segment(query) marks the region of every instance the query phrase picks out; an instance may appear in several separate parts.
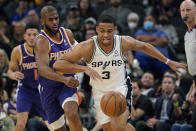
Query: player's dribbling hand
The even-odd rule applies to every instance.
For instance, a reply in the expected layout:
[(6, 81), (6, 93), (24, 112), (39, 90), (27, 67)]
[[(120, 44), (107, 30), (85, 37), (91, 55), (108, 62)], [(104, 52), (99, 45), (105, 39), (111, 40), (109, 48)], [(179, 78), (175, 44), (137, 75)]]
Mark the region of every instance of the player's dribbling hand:
[(91, 68), (90, 68), (86, 66), (85, 73), (91, 78), (96, 81), (98, 81), (96, 80), (102, 81), (102, 79), (100, 75), (97, 73), (99, 72), (97, 72)]
[(24, 74), (20, 72), (16, 71), (18, 72), (13, 72), (13, 76), (14, 80), (19, 81), (23, 79), (24, 79)]
[(79, 81), (73, 77), (65, 77), (65, 81), (64, 82), (67, 86), (71, 88), (75, 88), (79, 86)]
[(169, 65), (171, 69), (179, 73), (181, 73), (178, 69), (178, 68), (182, 68), (186, 70), (187, 70), (187, 65), (186, 64), (177, 62), (170, 60), (168, 63), (168, 67)]

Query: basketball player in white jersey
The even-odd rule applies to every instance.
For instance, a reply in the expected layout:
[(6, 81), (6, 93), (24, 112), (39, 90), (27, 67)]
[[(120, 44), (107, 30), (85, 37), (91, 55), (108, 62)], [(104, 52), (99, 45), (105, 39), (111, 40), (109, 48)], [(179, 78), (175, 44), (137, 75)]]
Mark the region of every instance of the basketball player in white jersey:
[[(126, 73), (125, 69), (124, 56), (128, 50), (140, 50), (152, 56), (169, 65), (173, 70), (178, 71), (177, 68), (186, 68), (186, 65), (172, 61), (166, 58), (157, 50), (151, 45), (147, 43), (141, 42), (132, 38), (128, 36), (123, 36), (113, 35), (117, 28), (114, 20), (111, 16), (103, 15), (98, 19), (98, 23), (96, 29), (98, 36), (95, 36), (90, 39), (79, 44), (75, 47), (73, 51), (64, 55), (58, 60), (56, 62), (53, 66), (54, 69), (62, 72), (71, 73), (84, 72), (91, 77), (90, 82), (92, 86), (93, 96), (97, 113), (97, 117), (102, 126), (104, 131), (134, 131), (135, 129), (131, 125), (126, 122), (130, 114), (128, 109), (121, 115), (119, 117), (111, 118), (105, 115), (102, 111), (100, 106), (100, 102), (103, 95), (110, 91), (116, 91), (122, 93), (126, 97), (129, 93), (126, 82)], [(82, 66), (74, 64), (81, 58), (87, 62), (87, 66)], [(127, 103), (131, 103), (129, 100)], [(129, 98), (132, 96), (128, 96)]]
[(186, 33), (184, 39), (185, 37), (185, 51), (187, 59), (188, 69), (189, 72), (192, 76), (194, 81), (193, 82), (193, 90), (191, 95), (190, 96), (190, 101), (195, 101), (194, 96), (194, 92), (196, 92), (196, 85), (195, 87), (196, 81), (196, 4), (191, 0), (186, 0), (182, 2), (180, 6), (181, 15), (182, 19), (187, 26), (188, 27), (188, 31)]

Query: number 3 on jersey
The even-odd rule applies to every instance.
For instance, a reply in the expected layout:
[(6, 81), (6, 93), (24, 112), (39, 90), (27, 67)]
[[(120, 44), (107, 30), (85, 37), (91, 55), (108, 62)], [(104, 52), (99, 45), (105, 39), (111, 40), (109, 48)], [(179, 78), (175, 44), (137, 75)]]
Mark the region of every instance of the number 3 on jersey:
[(102, 74), (105, 75), (101, 78), (104, 79), (110, 79), (110, 72), (108, 71), (103, 71)]

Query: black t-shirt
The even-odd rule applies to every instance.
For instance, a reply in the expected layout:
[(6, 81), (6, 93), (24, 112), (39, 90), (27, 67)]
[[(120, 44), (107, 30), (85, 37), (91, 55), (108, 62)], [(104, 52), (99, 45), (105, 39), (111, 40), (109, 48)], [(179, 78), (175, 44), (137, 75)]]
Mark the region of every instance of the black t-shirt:
[(145, 112), (144, 115), (138, 120), (147, 120), (149, 118), (153, 117), (154, 114), (152, 113), (154, 112), (152, 103), (148, 97), (143, 95), (141, 95), (134, 106), (135, 110), (138, 109), (140, 109), (144, 111)]

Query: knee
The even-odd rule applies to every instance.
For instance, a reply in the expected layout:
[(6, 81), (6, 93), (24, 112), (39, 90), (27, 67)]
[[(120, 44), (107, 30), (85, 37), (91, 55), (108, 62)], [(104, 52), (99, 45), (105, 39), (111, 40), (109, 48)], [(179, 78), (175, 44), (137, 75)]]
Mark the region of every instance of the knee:
[(24, 119), (19, 119), (18, 121), (17, 119), (16, 127), (20, 129), (24, 129), (26, 125), (26, 120)]
[(65, 106), (64, 110), (66, 118), (69, 120), (67, 121), (74, 121), (78, 119), (79, 118), (78, 113), (78, 107), (76, 106), (72, 107), (74, 106)]
[(111, 125), (112, 131), (125, 131), (126, 130), (126, 126), (124, 126), (120, 124), (112, 124), (111, 122)]

